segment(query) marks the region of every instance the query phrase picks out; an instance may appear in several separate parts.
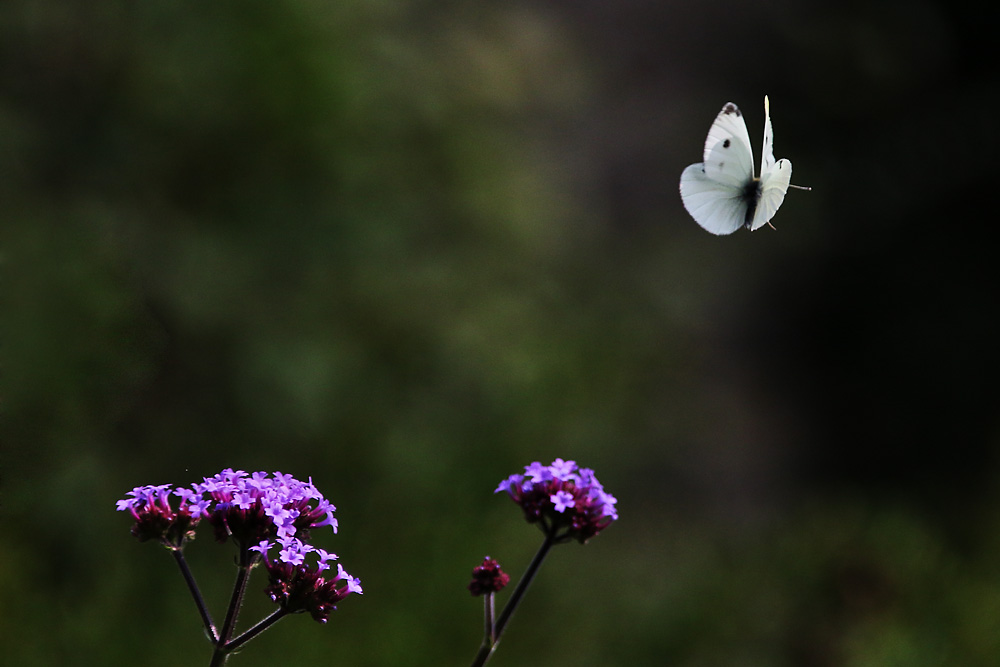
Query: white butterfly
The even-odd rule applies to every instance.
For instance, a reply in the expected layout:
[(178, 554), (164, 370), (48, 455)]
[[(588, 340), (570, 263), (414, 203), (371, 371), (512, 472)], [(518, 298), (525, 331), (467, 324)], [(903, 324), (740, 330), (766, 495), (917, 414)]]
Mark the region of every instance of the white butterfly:
[(690, 214), (705, 230), (718, 235), (730, 234), (743, 227), (755, 230), (768, 223), (782, 203), (788, 188), (811, 189), (790, 184), (792, 165), (788, 159), (775, 160), (773, 156), (773, 133), (769, 113), (769, 100), (764, 96), (765, 115), (764, 138), (759, 177), (755, 177), (752, 152), (747, 128), (741, 110), (733, 103), (725, 104), (709, 131), (704, 148), (704, 162), (690, 165), (683, 171), (680, 181), (680, 192), (684, 206)]

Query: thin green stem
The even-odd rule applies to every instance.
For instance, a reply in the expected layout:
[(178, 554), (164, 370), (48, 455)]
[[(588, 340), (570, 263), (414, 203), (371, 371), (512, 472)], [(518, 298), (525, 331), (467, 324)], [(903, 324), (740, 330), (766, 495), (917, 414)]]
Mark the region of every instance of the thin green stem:
[(506, 626), (541, 566), (549, 551), (555, 543), (555, 532), (548, 532), (543, 543), (529, 565), (505, 606), (496, 622), (495, 635), (495, 643), (499, 643)]
[(472, 667), (481, 667), (486, 664), (498, 646), (504, 631), (513, 614), (556, 540), (555, 530), (550, 529), (545, 532), (545, 538), (539, 550), (535, 555), (504, 607), (491, 632), (487, 632), (483, 642), (472, 663)]
[(234, 651), (289, 614), (284, 608), (279, 608), (242, 634), (228, 643), (226, 647), (227, 652)]
[(495, 611), (495, 596), (493, 591), (488, 591), (484, 596), (484, 642), (488, 642), (492, 646), (495, 642), (495, 629), (494, 625)]
[(213, 644), (218, 644), (219, 635), (192, 573), (186, 562), (181, 549), (171, 549), (173, 556), (190, 591), (193, 597), (201, 617), (207, 633), (210, 637)]
[(252, 564), (241, 562), (237, 573), (237, 577), (225, 620), (209, 667), (219, 667), (225, 663), (231, 650), (230, 639), (234, 630), (238, 613), (241, 607)]
[(225, 664), (229, 656), (229, 652), (223, 650), (221, 646), (217, 646), (215, 651), (213, 653), (212, 659), (210, 663), (210, 667), (220, 667)]

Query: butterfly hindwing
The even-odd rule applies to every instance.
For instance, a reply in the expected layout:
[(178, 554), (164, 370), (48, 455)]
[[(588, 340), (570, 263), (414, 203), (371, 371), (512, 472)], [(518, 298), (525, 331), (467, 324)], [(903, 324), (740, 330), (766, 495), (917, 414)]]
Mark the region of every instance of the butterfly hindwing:
[(705, 230), (717, 235), (731, 234), (744, 225), (748, 207), (739, 187), (725, 185), (707, 177), (703, 163), (696, 163), (688, 166), (682, 173), (680, 184), (680, 191), (684, 205), (689, 213)]
[(763, 172), (760, 181), (760, 193), (752, 221), (749, 226), (751, 231), (763, 226), (773, 217), (782, 203), (789, 186), (792, 169), (791, 162), (786, 158), (773, 163), (769, 169)]

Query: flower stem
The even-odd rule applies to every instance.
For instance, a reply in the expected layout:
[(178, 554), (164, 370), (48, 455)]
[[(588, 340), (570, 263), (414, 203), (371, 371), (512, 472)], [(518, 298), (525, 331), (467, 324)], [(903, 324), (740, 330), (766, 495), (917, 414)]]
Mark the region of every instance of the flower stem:
[(495, 597), (493, 591), (488, 591), (484, 596), (484, 642), (488, 643), (492, 646), (496, 641), (494, 621), (495, 615)]
[(243, 645), (289, 614), (284, 608), (279, 608), (242, 634), (228, 643), (226, 647), (227, 652), (236, 650)]
[(483, 667), (496, 650), (506, 626), (551, 548), (555, 543), (555, 533), (552, 529), (545, 532), (545, 538), (539, 550), (535, 555), (504, 607), (492, 629), (488, 630), (479, 651), (472, 662), (472, 667)]
[(232, 648), (229, 641), (232, 636), (239, 610), (241, 606), (252, 565), (241, 563), (238, 570), (233, 592), (222, 629), (209, 667), (219, 667), (225, 663)]
[(206, 630), (213, 644), (218, 644), (219, 636), (210, 614), (193, 576), (180, 549), (171, 549), (172, 553), (178, 565), (197, 606)]

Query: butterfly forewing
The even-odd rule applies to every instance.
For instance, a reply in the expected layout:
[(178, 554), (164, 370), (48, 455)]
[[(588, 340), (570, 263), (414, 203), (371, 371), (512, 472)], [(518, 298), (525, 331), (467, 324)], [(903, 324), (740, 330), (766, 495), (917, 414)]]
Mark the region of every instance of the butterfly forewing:
[(738, 186), (753, 176), (753, 158), (748, 131), (742, 113), (734, 103), (727, 103), (721, 110), (709, 131), (704, 148), (703, 156), (706, 176), (721, 183)]
[(769, 101), (766, 95), (764, 99), (765, 111), (765, 116), (764, 133), (760, 172), (761, 178), (776, 163), (773, 154), (773, 131), (769, 113)]

